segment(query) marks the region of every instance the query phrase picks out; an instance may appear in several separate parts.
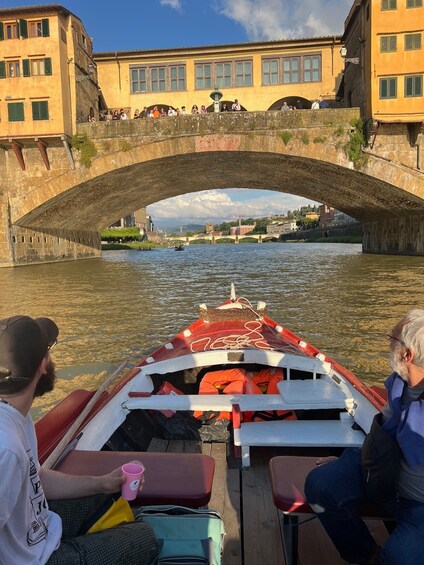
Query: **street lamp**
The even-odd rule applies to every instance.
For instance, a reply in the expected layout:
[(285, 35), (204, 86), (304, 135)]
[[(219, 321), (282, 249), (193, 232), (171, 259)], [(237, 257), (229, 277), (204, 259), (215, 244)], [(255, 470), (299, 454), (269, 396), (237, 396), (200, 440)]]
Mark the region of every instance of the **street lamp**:
[(219, 91), (217, 86), (216, 85), (214, 89), (210, 94), (210, 96), (214, 102), (214, 112), (219, 112), (220, 110), (220, 101), (223, 96), (222, 92)]
[(359, 57), (352, 57), (354, 58), (347, 57), (347, 49), (344, 47), (340, 49), (340, 54), (343, 59), (344, 59), (345, 63), (359, 64), (360, 60)]

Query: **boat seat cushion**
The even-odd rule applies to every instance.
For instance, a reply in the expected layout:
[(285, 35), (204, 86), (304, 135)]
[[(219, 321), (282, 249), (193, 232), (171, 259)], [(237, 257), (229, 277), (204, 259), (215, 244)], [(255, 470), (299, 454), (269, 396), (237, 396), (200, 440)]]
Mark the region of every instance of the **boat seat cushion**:
[[(279, 456), (271, 459), (269, 464), (273, 499), (275, 506), (287, 515), (302, 513), (314, 513), (305, 498), (304, 491), (304, 483), (307, 476), (312, 469), (316, 468), (318, 456)], [(382, 508), (370, 502), (365, 504), (365, 502), (360, 505), (359, 510), (361, 516), (369, 518), (383, 518), (385, 519), (390, 517)]]
[(132, 460), (140, 460), (145, 467), (145, 482), (142, 492), (132, 504), (137, 505), (170, 504), (197, 508), (207, 505), (210, 499), (214, 473), (215, 463), (213, 458), (207, 455), (194, 453), (123, 452), (113, 451), (91, 451), (73, 450), (54, 468), (59, 471), (76, 475), (88, 475), (97, 476), (106, 474)]

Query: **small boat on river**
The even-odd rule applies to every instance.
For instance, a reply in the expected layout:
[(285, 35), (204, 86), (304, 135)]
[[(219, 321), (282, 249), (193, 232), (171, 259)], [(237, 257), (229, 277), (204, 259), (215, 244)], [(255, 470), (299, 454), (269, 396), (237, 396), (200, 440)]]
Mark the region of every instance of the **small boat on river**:
[[(214, 488), (206, 487), (201, 503), (220, 506), (227, 532), (227, 555), (239, 553), (239, 560), (228, 559), (228, 563), (278, 563), (284, 544), (279, 536), (278, 515), (272, 501), (267, 462), (272, 456), (295, 452), (300, 457), (309, 454), (339, 454), (344, 447), (361, 445), (375, 415), (385, 403), (383, 395), (375, 388), (366, 386), (346, 368), (281, 324), (268, 317), (266, 304), (260, 301), (255, 307), (245, 298), (237, 297), (232, 285), (230, 298), (217, 307), (199, 306), (199, 318), (122, 375), (114, 375), (96, 391), (75, 390), (36, 423), (40, 460), (44, 465), (71, 472), (105, 472), (110, 458), (116, 463), (122, 453), (153, 459), (154, 479), (166, 486), (163, 500), (156, 492), (147, 498), (149, 503), (167, 502), (180, 503), (179, 490), (188, 488), (191, 478), (171, 479), (169, 466), (160, 471), (160, 451), (181, 451), (178, 465), (191, 461), (193, 448), (187, 446), (195, 442), (204, 459), (198, 461), (207, 476), (203, 483), (210, 482), (215, 469)], [(259, 518), (268, 524), (261, 544), (256, 540), (263, 535), (256, 521), (259, 503), (266, 515)], [(247, 551), (259, 552), (257, 561), (245, 559)], [(258, 499), (246, 500), (257, 488), (262, 489)], [(268, 489), (269, 501), (262, 502), (264, 489)], [(225, 503), (224, 497), (230, 497), (232, 504)], [(280, 539), (281, 547), (276, 549), (276, 539)], [(248, 534), (252, 527), (258, 535)], [(146, 471), (146, 489), (150, 477)]]
[(176, 251), (184, 251), (185, 247), (182, 243), (181, 245), (176, 245), (175, 248)]

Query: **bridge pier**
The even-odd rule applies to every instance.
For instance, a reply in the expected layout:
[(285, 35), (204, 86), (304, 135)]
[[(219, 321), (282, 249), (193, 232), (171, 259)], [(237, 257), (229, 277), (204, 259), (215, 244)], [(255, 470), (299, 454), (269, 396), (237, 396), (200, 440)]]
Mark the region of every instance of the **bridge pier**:
[[(65, 261), (88, 258), (99, 257), (101, 250), (101, 239), (99, 233), (90, 231), (54, 229), (45, 229), (41, 232), (37, 229), (25, 228), (14, 225), (8, 227), (3, 220), (2, 225), (7, 228), (0, 231), (0, 267), (11, 267)], [(0, 217), (4, 214), (0, 213)]]
[(369, 253), (399, 255), (407, 255), (424, 256), (424, 215), (412, 216), (394, 218), (378, 222), (363, 223), (363, 253)]

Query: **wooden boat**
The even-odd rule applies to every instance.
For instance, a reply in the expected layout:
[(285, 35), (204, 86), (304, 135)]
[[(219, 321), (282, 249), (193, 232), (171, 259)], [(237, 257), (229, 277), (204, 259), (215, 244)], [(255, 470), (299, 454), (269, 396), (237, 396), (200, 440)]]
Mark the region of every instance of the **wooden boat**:
[[(278, 517), (270, 495), (262, 517), (274, 533), (271, 541), (265, 536), (262, 544), (252, 545), (250, 528), (258, 529), (249, 520), (258, 518), (255, 508), (259, 501), (234, 500), (259, 487), (270, 489), (267, 467), (270, 456), (295, 452), (301, 455), (309, 453), (338, 454), (345, 446), (361, 446), (373, 418), (386, 401), (378, 390), (366, 386), (346, 368), (268, 316), (265, 302), (259, 302), (255, 308), (245, 298), (237, 298), (232, 285), (231, 298), (216, 308), (200, 305), (198, 319), (122, 376), (106, 390), (106, 385), (97, 391), (75, 391), (36, 423), (40, 461), (46, 465), (73, 472), (96, 472), (96, 460), (105, 471), (104, 461), (110, 458), (119, 463), (119, 452), (145, 452), (148, 458), (150, 452), (177, 443), (182, 451), (195, 441), (199, 451), (215, 459), (215, 484), (202, 503), (210, 499), (225, 513), (230, 512), (227, 522), (227, 563), (283, 563), (283, 543), (279, 534)], [(225, 444), (202, 441), (201, 416), (214, 413), (217, 422), (230, 422), (231, 432)], [(261, 392), (256, 376), (265, 373), (278, 376), (274, 381), (275, 390)], [(178, 463), (184, 464), (193, 454), (183, 453)], [(207, 381), (206, 394), (200, 394), (203, 380)], [(246, 559), (247, 551), (252, 551), (258, 558)], [(228, 506), (225, 497), (232, 498), (232, 511)], [(245, 513), (249, 506), (255, 516), (250, 517)], [(240, 488), (245, 479), (251, 489)], [(342, 563), (334, 557), (325, 563)], [(206, 470), (211, 479), (213, 465)], [(173, 421), (177, 427), (173, 437)], [(156, 427), (158, 418), (162, 427)], [(173, 501), (181, 502), (177, 495)], [(232, 483), (236, 490), (231, 494)]]

